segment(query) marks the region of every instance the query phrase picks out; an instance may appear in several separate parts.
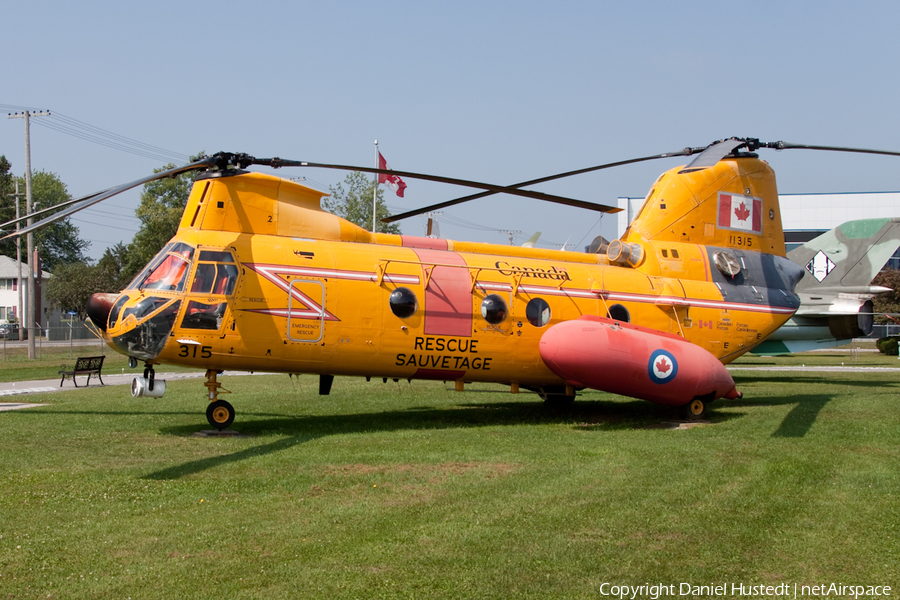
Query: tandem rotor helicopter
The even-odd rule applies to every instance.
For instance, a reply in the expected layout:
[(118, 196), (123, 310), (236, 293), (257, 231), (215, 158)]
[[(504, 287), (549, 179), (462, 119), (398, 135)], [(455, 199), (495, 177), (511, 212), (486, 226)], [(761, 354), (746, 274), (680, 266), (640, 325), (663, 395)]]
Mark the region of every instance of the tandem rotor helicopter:
[[(757, 346), (794, 314), (801, 302), (793, 290), (805, 271), (786, 257), (774, 170), (755, 153), (761, 148), (830, 150), (900, 156), (894, 152), (730, 138), (705, 146), (600, 165), (507, 186), (501, 186), (418, 173), (221, 153), (74, 201), (55, 215), (19, 231), (20, 235), (147, 182), (195, 170), (205, 171), (194, 183), (177, 234), (120, 293), (94, 294), (87, 312), (107, 345), (129, 357), (132, 368), (144, 362), (143, 376), (133, 378), (133, 396), (161, 398), (166, 382), (155, 378), (156, 365), (173, 364), (205, 369), (209, 424), (226, 429), (235, 419), (235, 408), (219, 396), (227, 392), (217, 378), (225, 369), (319, 374), (319, 394), (329, 394), (335, 375), (454, 381), (459, 391), (468, 382), (491, 382), (538, 392), (548, 405), (572, 402), (578, 389), (593, 388), (678, 408), (686, 418), (702, 418), (712, 400), (742, 397), (724, 365)], [(524, 187), (564, 177), (647, 160), (693, 155), (691, 163), (665, 171), (652, 185), (640, 211), (621, 238), (608, 243), (598, 238), (588, 252), (561, 251), (370, 232), (320, 208), (324, 193), (293, 181), (245, 169), (251, 166), (335, 168), (475, 187), (483, 192), (385, 219), (395, 220), (494, 193), (507, 193), (613, 213), (617, 208), (530, 191)]]

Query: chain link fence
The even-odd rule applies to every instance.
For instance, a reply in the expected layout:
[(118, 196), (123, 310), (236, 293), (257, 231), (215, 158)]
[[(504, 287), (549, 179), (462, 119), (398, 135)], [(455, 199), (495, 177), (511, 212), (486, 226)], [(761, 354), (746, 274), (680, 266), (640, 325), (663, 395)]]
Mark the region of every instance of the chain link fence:
[[(61, 319), (51, 320), (47, 326), (34, 325), (26, 330), (26, 340), (31, 336), (35, 341), (35, 360), (43, 360), (44, 354), (52, 351), (53, 356), (65, 355), (67, 349), (69, 358), (88, 354), (95, 355), (105, 355), (111, 352), (110, 348), (88, 328), (84, 320), (74, 319), (69, 320)], [(28, 360), (28, 341), (19, 341), (18, 330), (7, 334), (0, 342), (0, 360), (7, 362), (13, 360)]]

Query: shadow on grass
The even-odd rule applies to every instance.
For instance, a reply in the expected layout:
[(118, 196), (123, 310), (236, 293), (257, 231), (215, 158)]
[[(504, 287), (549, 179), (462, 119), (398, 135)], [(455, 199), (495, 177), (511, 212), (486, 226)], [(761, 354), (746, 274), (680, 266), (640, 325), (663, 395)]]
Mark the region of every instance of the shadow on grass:
[[(396, 431), (537, 424), (568, 424), (580, 430), (596, 430), (609, 431), (643, 429), (672, 417), (672, 410), (641, 401), (623, 402), (581, 401), (563, 410), (550, 410), (540, 403), (505, 402), (497, 403), (466, 403), (444, 408), (416, 406), (401, 410), (359, 414), (300, 416), (244, 413), (244, 420), (237, 427), (241, 433), (249, 435), (283, 435), (280, 439), (227, 454), (191, 461), (146, 475), (146, 479), (159, 480), (177, 479), (216, 467), (263, 455), (281, 451), (325, 436)], [(177, 426), (162, 431), (171, 435), (186, 436), (196, 431), (196, 426)], [(723, 418), (736, 418), (736, 415), (719, 415)]]
[(143, 479), (158, 480), (172, 480), (198, 473), (209, 469), (255, 457), (281, 451), (303, 443), (316, 439), (322, 435), (298, 435), (280, 439), (270, 443), (252, 447), (234, 453), (204, 458), (174, 466), (146, 475)]
[(794, 405), (793, 409), (786, 415), (778, 429), (773, 433), (771, 437), (804, 437), (809, 431), (823, 408), (833, 399), (833, 395), (791, 395), (729, 401), (723, 401), (723, 406), (738, 407), (781, 406)]
[[(872, 380), (867, 377), (873, 372), (864, 372), (855, 374), (843, 372), (826, 372), (821, 375), (805, 374), (800, 375), (796, 372), (787, 371), (782, 375), (757, 375), (746, 372), (734, 372), (730, 374), (738, 386), (756, 383), (795, 384), (815, 384), (832, 385), (836, 384), (859, 387), (872, 387)], [(878, 385), (900, 385), (900, 379), (896, 383), (889, 382)]]

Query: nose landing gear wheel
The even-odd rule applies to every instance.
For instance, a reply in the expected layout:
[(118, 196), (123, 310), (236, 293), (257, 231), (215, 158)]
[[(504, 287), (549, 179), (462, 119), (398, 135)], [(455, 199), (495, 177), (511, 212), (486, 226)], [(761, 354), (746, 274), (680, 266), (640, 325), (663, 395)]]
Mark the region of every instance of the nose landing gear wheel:
[(223, 430), (230, 426), (234, 420), (235, 416), (235, 411), (232, 405), (226, 401), (222, 400), (216, 400), (208, 405), (206, 413), (209, 424), (213, 427), (219, 430)]

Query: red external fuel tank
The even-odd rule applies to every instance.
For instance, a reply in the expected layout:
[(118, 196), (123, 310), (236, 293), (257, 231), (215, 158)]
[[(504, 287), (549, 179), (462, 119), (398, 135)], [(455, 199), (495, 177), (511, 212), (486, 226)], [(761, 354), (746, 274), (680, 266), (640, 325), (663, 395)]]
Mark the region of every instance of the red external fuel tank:
[(684, 406), (697, 397), (708, 402), (721, 397), (732, 399), (740, 397), (733, 379), (723, 364), (710, 352), (680, 337), (650, 329), (601, 317), (585, 316), (578, 319), (557, 324), (546, 331), (540, 340), (540, 354), (547, 366), (570, 385), (591, 388), (645, 400), (666, 406)]

